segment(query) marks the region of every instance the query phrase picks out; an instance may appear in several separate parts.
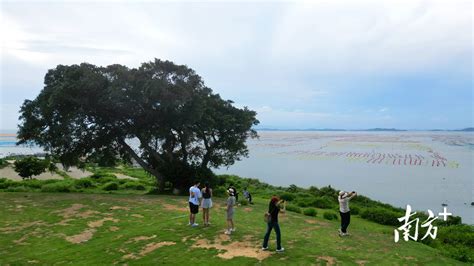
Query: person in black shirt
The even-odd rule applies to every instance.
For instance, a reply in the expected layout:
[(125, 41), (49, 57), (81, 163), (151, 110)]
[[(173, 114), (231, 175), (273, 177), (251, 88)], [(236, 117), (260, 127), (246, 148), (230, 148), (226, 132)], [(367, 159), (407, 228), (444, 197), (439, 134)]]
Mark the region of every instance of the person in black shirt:
[[(279, 201), (278, 197), (274, 196), (273, 196), (269, 204), (269, 208), (268, 213), (270, 214), (270, 218), (267, 224), (267, 229), (266, 234), (265, 234), (263, 243), (262, 250), (268, 250), (268, 243), (271, 231), (274, 229), (276, 234), (277, 246), (276, 252), (280, 252), (284, 251), (284, 249), (281, 245), (281, 234), (279, 225), (278, 220), (278, 215), (280, 211), (280, 208), (284, 201)], [(284, 212), (284, 210), (281, 211)]]

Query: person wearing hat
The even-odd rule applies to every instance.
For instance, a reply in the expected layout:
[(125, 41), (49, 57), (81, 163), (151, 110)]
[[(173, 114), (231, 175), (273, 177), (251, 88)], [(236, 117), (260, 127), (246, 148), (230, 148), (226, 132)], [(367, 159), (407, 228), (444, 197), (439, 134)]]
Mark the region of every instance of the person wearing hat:
[(231, 188), (229, 188), (228, 191), (227, 190), (229, 196), (227, 200), (227, 209), (226, 213), (227, 225), (227, 229), (225, 232), (225, 234), (229, 235), (233, 232), (235, 231), (234, 223), (233, 221), (234, 211), (234, 207), (236, 203), (236, 199), (234, 195), (235, 195), (235, 190)]
[(358, 194), (354, 191), (353, 191), (349, 193), (344, 191), (340, 191), (339, 194), (338, 198), (340, 209), (341, 223), (341, 227), (338, 231), (340, 236), (348, 236), (347, 229), (350, 223), (350, 213), (349, 202), (352, 198), (356, 196)]

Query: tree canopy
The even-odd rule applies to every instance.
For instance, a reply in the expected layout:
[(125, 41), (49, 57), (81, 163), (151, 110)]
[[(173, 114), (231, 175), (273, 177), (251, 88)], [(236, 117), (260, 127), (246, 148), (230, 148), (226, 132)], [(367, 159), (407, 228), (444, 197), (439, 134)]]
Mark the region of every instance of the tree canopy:
[(251, 126), (259, 124), (256, 113), (246, 107), (237, 109), (230, 100), (224, 100), (205, 85), (201, 77), (185, 65), (177, 65), (172, 62), (155, 59), (136, 68), (130, 68), (120, 65), (101, 67), (85, 63), (70, 66), (60, 65), (48, 71), (44, 80), (44, 88), (34, 100), (25, 100), (21, 108), (20, 122), (18, 135), (19, 143), (35, 142), (60, 160), (66, 166), (75, 165), (86, 158), (93, 157), (117, 157), (129, 161), (133, 159), (148, 172), (156, 177), (161, 188), (165, 181), (169, 181), (176, 187), (183, 187), (188, 184), (190, 178), (203, 173), (209, 174), (211, 167), (229, 166), (248, 154), (246, 139), (258, 136)]

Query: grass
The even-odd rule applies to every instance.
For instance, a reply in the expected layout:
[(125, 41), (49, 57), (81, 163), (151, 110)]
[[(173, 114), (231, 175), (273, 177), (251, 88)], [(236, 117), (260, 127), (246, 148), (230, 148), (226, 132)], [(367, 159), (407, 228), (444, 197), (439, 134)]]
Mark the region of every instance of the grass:
[[(266, 265), (309, 265), (313, 264), (382, 265), (390, 264), (401, 265), (425, 264), (436, 265), (463, 265), (462, 263), (445, 256), (438, 250), (416, 242), (393, 243), (393, 227), (381, 225), (353, 216), (349, 229), (351, 236), (343, 239), (337, 235), (338, 221), (289, 212), (280, 216), (280, 224), (282, 232), (282, 243), (286, 251), (280, 254), (275, 253), (275, 236), (272, 232), (269, 252), (259, 251), (266, 226), (262, 219), (267, 207), (267, 200), (256, 198), (254, 205), (236, 207), (235, 220), (237, 231), (229, 237), (224, 235), (225, 221), (224, 199), (214, 198), (215, 205), (211, 212), (211, 227), (187, 227), (187, 198), (174, 196), (68, 193), (18, 193), (0, 192), (0, 265), (33, 263), (46, 264), (72, 264), (91, 265), (116, 263), (134, 265), (150, 264), (201, 265), (251, 265), (260, 263)], [(75, 237), (90, 240), (79, 243), (72, 243)], [(318, 213), (325, 213), (324, 209), (317, 209)], [(202, 221), (200, 214), (197, 222)]]

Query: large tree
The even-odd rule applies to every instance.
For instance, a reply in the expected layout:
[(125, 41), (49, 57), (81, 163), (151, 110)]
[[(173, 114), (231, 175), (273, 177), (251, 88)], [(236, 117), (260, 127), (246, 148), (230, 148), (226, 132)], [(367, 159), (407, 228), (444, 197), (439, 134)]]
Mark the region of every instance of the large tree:
[(60, 65), (48, 71), (45, 77), (45, 86), (35, 100), (26, 100), (21, 108), (19, 131), (19, 143), (35, 142), (60, 160), (66, 166), (75, 165), (83, 158), (98, 156), (114, 156), (129, 160), (132, 158), (147, 171), (157, 178), (159, 188), (163, 189), (164, 182), (169, 181), (176, 187), (182, 188), (196, 175), (210, 172), (211, 167), (229, 166), (239, 159), (248, 155), (246, 140), (258, 136), (251, 126), (258, 124), (256, 113), (245, 107), (241, 109), (233, 106), (233, 102), (224, 100), (205, 85), (200, 76), (186, 66), (156, 59), (137, 68), (130, 68), (120, 65), (100, 67), (86, 63), (68, 66)]

